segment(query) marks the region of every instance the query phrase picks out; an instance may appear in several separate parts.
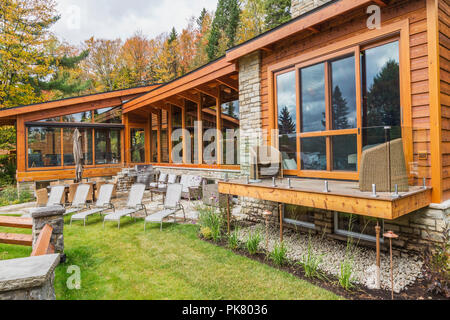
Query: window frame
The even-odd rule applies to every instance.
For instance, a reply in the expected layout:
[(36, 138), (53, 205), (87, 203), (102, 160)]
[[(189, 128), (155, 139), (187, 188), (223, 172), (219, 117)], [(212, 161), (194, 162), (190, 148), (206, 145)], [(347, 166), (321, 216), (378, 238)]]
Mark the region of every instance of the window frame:
[[(297, 72), (297, 99), (300, 99), (300, 88), (298, 80), (299, 68), (329, 60), (333, 60), (339, 57), (353, 52), (355, 57), (356, 94), (357, 112), (357, 129), (332, 130), (325, 132), (302, 133), (299, 138), (327, 135), (338, 135), (357, 134), (358, 152), (357, 172), (301, 170), (300, 152), (298, 156), (298, 165), (300, 169), (295, 172), (283, 170), (284, 174), (308, 178), (316, 178), (350, 180), (358, 181), (359, 177), (360, 159), (362, 154), (361, 111), (362, 106), (361, 95), (362, 91), (361, 84), (361, 75), (360, 52), (369, 48), (383, 45), (398, 40), (399, 46), (400, 81), (402, 123), (402, 133), (406, 162), (412, 162), (412, 128), (411, 105), (411, 87), (409, 57), (409, 23), (407, 19), (385, 25), (382, 29), (377, 29), (345, 39), (324, 47), (306, 52), (285, 61), (275, 63), (267, 67), (267, 71), (269, 86), (269, 129), (277, 129), (277, 116), (276, 75), (285, 70), (296, 68)], [(271, 135), (270, 140), (271, 145), (278, 148), (277, 138)], [(297, 106), (298, 113), (300, 113), (300, 104), (298, 101)], [(327, 161), (328, 166), (333, 162)]]

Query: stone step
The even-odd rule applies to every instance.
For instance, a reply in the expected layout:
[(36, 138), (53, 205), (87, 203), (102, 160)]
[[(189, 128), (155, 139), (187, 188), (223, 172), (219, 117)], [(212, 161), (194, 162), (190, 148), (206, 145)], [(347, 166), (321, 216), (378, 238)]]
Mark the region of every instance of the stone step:
[(0, 243), (27, 246), (32, 246), (32, 235), (30, 234), (20, 234), (4, 233), (0, 233)]
[(0, 216), (0, 226), (3, 227), (21, 228), (26, 229), (32, 229), (32, 218), (10, 217), (12, 216)]

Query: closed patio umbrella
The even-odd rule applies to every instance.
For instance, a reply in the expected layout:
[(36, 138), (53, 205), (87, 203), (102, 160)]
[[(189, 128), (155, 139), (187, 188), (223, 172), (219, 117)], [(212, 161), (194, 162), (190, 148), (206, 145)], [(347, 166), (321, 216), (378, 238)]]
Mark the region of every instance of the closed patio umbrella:
[(81, 182), (82, 178), (83, 166), (83, 162), (82, 164), (83, 157), (81, 139), (81, 135), (78, 129), (75, 129), (73, 136), (73, 152), (76, 169), (75, 168), (76, 178), (76, 183)]

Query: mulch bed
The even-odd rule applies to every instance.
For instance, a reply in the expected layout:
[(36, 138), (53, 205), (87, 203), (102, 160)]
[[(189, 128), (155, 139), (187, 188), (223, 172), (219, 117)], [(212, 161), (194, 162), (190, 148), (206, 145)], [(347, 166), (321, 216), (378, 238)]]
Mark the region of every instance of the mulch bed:
[[(212, 244), (220, 246), (232, 251), (237, 254), (265, 264), (289, 273), (300, 279), (307, 281), (317, 286), (332, 292), (347, 299), (354, 300), (391, 300), (391, 292), (386, 290), (372, 290), (356, 284), (349, 292), (340, 286), (337, 278), (333, 275), (325, 274), (326, 280), (315, 278), (309, 278), (305, 276), (304, 272), (300, 266), (291, 263), (280, 267), (275, 265), (270, 259), (268, 259), (265, 253), (261, 252), (251, 256), (247, 251), (241, 248), (234, 250), (229, 249), (226, 241), (222, 240), (218, 242), (215, 242), (199, 237), (203, 240)], [(427, 285), (423, 279), (419, 279), (412, 285), (407, 287), (407, 289), (398, 294), (394, 293), (394, 300), (448, 300), (444, 296), (427, 293)]]

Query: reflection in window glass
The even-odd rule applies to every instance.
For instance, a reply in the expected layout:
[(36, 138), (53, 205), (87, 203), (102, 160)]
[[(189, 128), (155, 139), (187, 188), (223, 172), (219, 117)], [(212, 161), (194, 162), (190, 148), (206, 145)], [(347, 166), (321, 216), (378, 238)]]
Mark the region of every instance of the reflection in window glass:
[(221, 90), (222, 103), (221, 108), (222, 132), (222, 163), (229, 165), (237, 165), (239, 162), (239, 133), (238, 131), (240, 122), (239, 109), (239, 93), (227, 87), (222, 87)]
[(95, 129), (95, 164), (117, 164), (121, 162), (121, 133), (120, 129)]
[(354, 55), (346, 58), (334, 61), (330, 63), (331, 68), (332, 110), (332, 129), (336, 130), (353, 128), (357, 128), (356, 97), (355, 61)]
[[(172, 105), (172, 149), (173, 151), (176, 146), (178, 146), (177, 150), (179, 150), (180, 146), (179, 145), (183, 143), (182, 131), (182, 109), (176, 106)], [(172, 152), (172, 162), (175, 163), (183, 163), (183, 150), (181, 145), (181, 150), (178, 154), (173, 154)], [(178, 137), (178, 139), (174, 141), (175, 137)], [(176, 150), (175, 153), (177, 153)]]
[[(363, 147), (370, 147), (385, 142), (384, 126), (388, 126), (400, 128), (401, 124), (400, 119), (399, 50), (399, 44), (396, 40), (395, 42), (390, 43), (363, 51), (361, 57), (362, 70), (363, 108), (362, 113), (364, 130), (363, 131)], [(401, 137), (401, 130), (394, 129), (389, 134), (391, 139), (395, 139)]]
[(207, 164), (217, 164), (216, 143), (217, 130), (216, 111), (216, 100), (210, 96), (204, 95), (203, 96), (202, 124), (203, 128), (203, 162)]
[(333, 170), (352, 171), (357, 171), (357, 164), (358, 160), (357, 151), (357, 135), (342, 135), (340, 136), (335, 136), (331, 137), (332, 145)]
[(298, 170), (297, 161), (297, 130), (296, 85), (296, 80), (295, 71), (291, 71), (283, 74), (278, 75), (276, 80), (277, 84), (277, 99), (278, 119), (279, 141), (279, 149), (282, 155), (283, 163), (283, 168), (287, 170)]
[(158, 118), (156, 114), (152, 113), (152, 121), (151, 140), (151, 162), (156, 163), (158, 162)]
[[(375, 226), (377, 225), (377, 219), (370, 217), (345, 213), (335, 213), (335, 233), (350, 236), (355, 238), (359, 238), (367, 240), (376, 240)], [(383, 220), (378, 220), (379, 224), (383, 230)], [(381, 236), (383, 233), (381, 231)]]
[(161, 110), (162, 114), (162, 118), (161, 141), (161, 162), (164, 163), (169, 163), (169, 151), (168, 122), (168, 112), (165, 110)]
[(122, 108), (120, 107), (116, 107), (112, 108), (106, 108), (94, 110), (94, 121), (97, 123), (114, 123), (118, 124), (122, 123)]
[(301, 70), (301, 98), (302, 132), (312, 132), (325, 130), (326, 126), (326, 119), (325, 88), (325, 72), (324, 63), (323, 63), (302, 69)]
[[(63, 128), (63, 141), (64, 163), (65, 166), (74, 166), (75, 164), (73, 152), (73, 141), (74, 143), (73, 137), (75, 129), (73, 128)], [(79, 129), (81, 136), (81, 141), (83, 156), (83, 165), (92, 165), (93, 163), (92, 135), (92, 129)]]
[(56, 118), (50, 118), (37, 121), (39, 122), (60, 122), (61, 120), (61, 118), (59, 117), (54, 117)]
[(185, 128), (189, 131), (190, 147), (191, 148), (190, 155), (190, 163), (198, 164), (198, 142), (196, 130), (197, 130), (196, 122), (197, 120), (197, 104), (190, 101), (186, 101), (186, 121)]
[(68, 115), (62, 116), (62, 120), (63, 122), (82, 123), (91, 122), (92, 120), (92, 115), (91, 111), (87, 111), (85, 112)]
[(315, 223), (314, 214), (314, 210), (311, 210), (311, 208), (286, 204), (284, 207), (284, 220), (289, 223), (302, 226), (307, 227), (313, 228)]
[(28, 127), (28, 167), (31, 168), (52, 167), (61, 166), (61, 128), (44, 127)]
[(131, 162), (136, 163), (144, 163), (145, 161), (145, 130), (140, 128), (131, 128), (130, 131), (131, 145), (130, 143), (131, 153)]
[(326, 147), (326, 137), (314, 137), (312, 138), (305, 138), (301, 139), (301, 158), (302, 170), (327, 170)]

